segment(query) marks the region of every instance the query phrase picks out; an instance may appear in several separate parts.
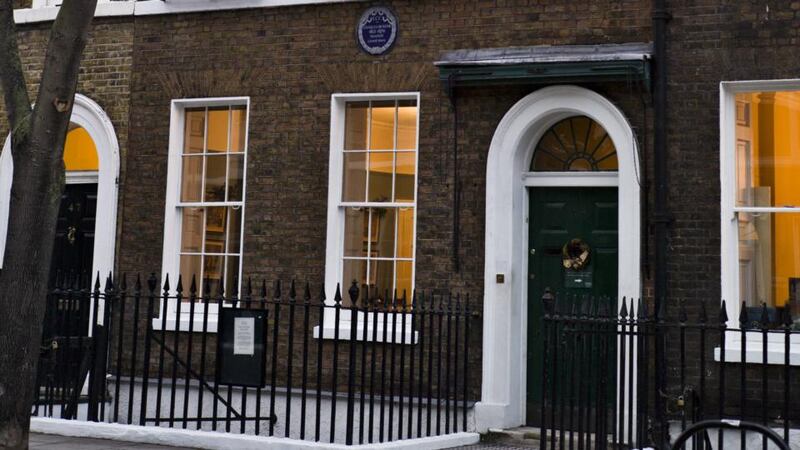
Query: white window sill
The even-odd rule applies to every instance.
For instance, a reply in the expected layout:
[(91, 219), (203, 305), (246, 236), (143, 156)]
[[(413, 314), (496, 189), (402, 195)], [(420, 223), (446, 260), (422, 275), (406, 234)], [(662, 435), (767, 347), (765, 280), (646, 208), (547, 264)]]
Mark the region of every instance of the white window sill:
[[(785, 347), (784, 343), (772, 342), (767, 343), (767, 353), (766, 358), (767, 364), (776, 365), (783, 365), (786, 361)], [(747, 342), (747, 346), (745, 350), (745, 362), (755, 364), (763, 364), (764, 360), (763, 347), (762, 342)], [(726, 342), (725, 355), (725, 363), (738, 363), (742, 362), (742, 345), (741, 341), (735, 341), (733, 342)], [(789, 350), (789, 364), (792, 366), (800, 366), (800, 346), (792, 343)], [(721, 362), (721, 348), (717, 346), (714, 350), (714, 358), (716, 362)]]
[[(419, 343), (419, 332), (409, 330), (403, 331), (401, 325), (393, 334), (390, 326), (386, 331), (386, 343), (413, 345)], [(351, 322), (347, 321), (341, 321), (338, 331), (338, 340), (349, 341), (351, 332)], [(327, 340), (331, 340), (335, 339), (335, 328), (324, 326), (322, 332), (322, 339)], [(377, 329), (377, 335), (374, 342), (384, 342), (384, 330), (382, 324), (379, 323)], [(367, 328), (367, 342), (373, 342), (373, 329), (370, 323)], [(356, 341), (363, 341), (364, 333), (363, 327), (358, 327), (356, 331), (357, 336)], [(313, 330), (313, 337), (320, 340), (320, 326), (315, 326)]]
[[(202, 333), (204, 328), (202, 315), (198, 316), (196, 315), (190, 327), (190, 322), (189, 317), (182, 317), (179, 321), (174, 318), (167, 318), (164, 325), (161, 318), (152, 319), (152, 330), (156, 332), (164, 330), (165, 331), (178, 331), (187, 332), (192, 331), (196, 333)], [(217, 333), (218, 318), (216, 314), (209, 314), (206, 326), (206, 333)]]

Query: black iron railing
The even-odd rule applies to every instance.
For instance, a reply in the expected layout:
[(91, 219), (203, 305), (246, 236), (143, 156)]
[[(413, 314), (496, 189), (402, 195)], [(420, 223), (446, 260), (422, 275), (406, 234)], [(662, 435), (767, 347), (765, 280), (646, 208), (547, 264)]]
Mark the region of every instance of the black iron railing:
[[(707, 420), (747, 420), (775, 430), (788, 445), (791, 429), (800, 426), (800, 377), (796, 361), (792, 361), (791, 346), (800, 336), (786, 306), (771, 317), (767, 307), (758, 308), (759, 316), (752, 318), (753, 309), (743, 304), (737, 328), (729, 327), (725, 302), (711, 310), (703, 301), (695, 306), (690, 315), (687, 305), (681, 303), (676, 318), (650, 312), (646, 303), (623, 299), (620, 310), (615, 300), (574, 296), (557, 299), (546, 294), (542, 337), (544, 344), (540, 403), (541, 448), (668, 448), (678, 435), (694, 424)], [(690, 437), (692, 448), (743, 448), (767, 448), (768, 437), (743, 427), (734, 432), (720, 426), (713, 436), (696, 433)], [(659, 363), (655, 359), (658, 342), (663, 342), (666, 360)], [(664, 366), (662, 377), (655, 372)]]
[[(173, 288), (167, 279), (161, 287), (153, 275), (143, 283), (138, 277), (131, 287), (124, 276), (117, 284), (108, 279), (103, 290), (97, 282), (91, 290), (70, 284), (54, 290), (47, 300), (57, 322), (75, 322), (75, 310), (88, 318), (81, 323), (91, 324), (91, 338), (88, 332), (65, 332), (63, 327), (52, 326), (45, 338), (43, 361), (49, 357), (53, 364), (41, 366), (34, 415), (141, 425), (203, 429), (351, 444), (381, 442), (459, 432), (469, 429), (475, 389), (469, 376), (474, 368), (469, 354), (476, 320), (468, 298), (457, 295), (397, 295), (351, 285), (345, 302), (337, 286), (333, 299), (327, 300), (324, 291), (314, 296), (308, 283), (299, 292), (294, 282), (288, 286), (244, 283), (243, 294), (215, 292), (207, 285), (201, 290), (192, 279), (188, 289), (180, 279)], [(255, 347), (244, 346), (245, 361), (237, 352), (236, 330), (224, 329), (227, 315), (252, 319), (264, 324), (239, 330)], [(255, 364), (263, 364), (263, 382), (254, 383), (236, 380), (252, 370)], [(64, 353), (62, 341), (82, 334), (85, 345), (70, 353)], [(68, 366), (71, 377), (54, 376)], [(67, 309), (60, 305), (80, 305)]]

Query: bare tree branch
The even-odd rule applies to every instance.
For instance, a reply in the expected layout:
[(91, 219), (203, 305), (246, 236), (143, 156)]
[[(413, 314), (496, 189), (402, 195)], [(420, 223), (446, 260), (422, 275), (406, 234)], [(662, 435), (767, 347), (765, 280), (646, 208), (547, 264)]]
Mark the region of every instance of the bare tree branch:
[(10, 124), (11, 130), (15, 130), (31, 111), (30, 107), (31, 103), (27, 92), (26, 83), (19, 56), (16, 35), (16, 29), (14, 21), (12, 0), (0, 0), (0, 62), (0, 87), (2, 87), (5, 105)]

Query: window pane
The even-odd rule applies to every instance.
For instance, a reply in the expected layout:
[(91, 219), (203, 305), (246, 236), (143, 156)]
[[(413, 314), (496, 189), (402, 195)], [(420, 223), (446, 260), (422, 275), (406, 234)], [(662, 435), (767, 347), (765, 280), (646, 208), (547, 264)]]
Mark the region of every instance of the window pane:
[(396, 282), (398, 297), (402, 297), (405, 292), (406, 305), (410, 307), (413, 294), (412, 287), (413, 263), (409, 261), (398, 261), (396, 264)]
[(186, 202), (200, 202), (201, 198), (203, 163), (203, 156), (200, 155), (196, 156), (183, 156), (182, 161), (181, 194), (181, 201)]
[(182, 208), (182, 225), (181, 252), (202, 252), (203, 225), (204, 218), (202, 208)]
[(372, 228), (371, 237), (371, 245), (370, 256), (394, 258), (395, 236), (395, 208), (372, 208), (371, 224)]
[(417, 133), (417, 112), (416, 101), (411, 100), (409, 101), (399, 101), (398, 112), (397, 149), (416, 149)]
[(370, 136), (370, 150), (394, 150), (395, 101), (377, 101), (372, 102)]
[(232, 107), (231, 116), (231, 137), (230, 152), (245, 152), (245, 144), (247, 131), (246, 130), (247, 123), (246, 118), (246, 108), (243, 106)]
[(205, 109), (187, 109), (186, 112), (185, 129), (184, 144), (184, 153), (199, 153), (203, 152), (204, 148), (205, 118)]
[(366, 199), (366, 163), (367, 153), (363, 152), (355, 153), (344, 153), (343, 189), (343, 201), (362, 202)]
[(343, 277), (341, 285), (342, 289), (342, 294), (344, 299), (343, 303), (347, 306), (349, 306), (349, 296), (345, 294), (354, 279), (361, 288), (367, 285), (366, 280), (367, 260), (361, 260), (345, 259), (343, 262)]
[(344, 252), (344, 256), (366, 257), (368, 250), (368, 238), (367, 240), (368, 218), (368, 208), (345, 208)]
[(193, 276), (198, 284), (196, 287), (199, 296), (201, 286), (199, 285), (202, 274), (201, 273), (201, 267), (202, 257), (199, 255), (180, 255), (180, 272), (184, 289), (184, 293), (188, 296)]
[(228, 256), (226, 259), (225, 282), (225, 290), (229, 296), (233, 294), (234, 288), (241, 298), (241, 296), (238, 288), (239, 284), (239, 264), (240, 258), (237, 256)]
[(397, 258), (413, 258), (414, 254), (414, 208), (398, 208), (397, 237)]
[(228, 201), (241, 201), (243, 197), (244, 159), (244, 155), (230, 155), (228, 158)]
[(242, 207), (228, 207), (227, 209), (229, 222), (228, 233), (228, 241), (226, 253), (239, 254), (241, 245), (241, 219)]
[[(760, 307), (765, 302), (769, 308), (782, 308), (788, 303), (793, 309), (793, 317), (798, 317), (797, 291), (800, 287), (800, 214), (755, 214), (739, 213), (739, 255), (740, 277), (740, 300), (745, 302), (748, 307), (755, 308), (750, 318), (759, 318), (761, 313)], [(771, 316), (775, 311), (768, 310)]]
[(737, 199), (740, 205), (769, 207), (800, 206), (800, 179), (797, 175), (800, 171), (800, 135), (797, 131), (800, 120), (800, 92), (771, 92), (767, 93), (736, 94), (737, 104), (743, 112), (738, 115), (736, 129), (737, 175)]
[(226, 106), (225, 108), (209, 108), (208, 114), (207, 139), (207, 152), (226, 152), (228, 148), (228, 141), (229, 111)]
[(558, 122), (545, 132), (537, 143), (531, 167), (531, 171), (618, 171), (618, 161), (614, 144), (604, 128), (598, 123), (586, 116), (572, 116)]
[(393, 165), (393, 153), (389, 152), (371, 152), (369, 155), (369, 182), (368, 201), (373, 202), (386, 202), (391, 201), (392, 195)]
[(212, 155), (206, 157), (205, 190), (204, 202), (220, 202), (225, 200), (225, 186), (226, 164), (226, 155)]
[(206, 209), (206, 224), (205, 247), (205, 252), (212, 253), (224, 253), (225, 235), (226, 213), (228, 208), (224, 207), (210, 207)]
[(400, 202), (414, 202), (416, 162), (416, 152), (398, 152), (396, 156), (395, 193), (395, 201)]
[(353, 102), (346, 105), (345, 130), (345, 141), (344, 150), (367, 150), (368, 108), (369, 102)]
[(223, 265), (223, 256), (205, 256), (203, 264), (203, 283), (208, 282), (210, 290), (207, 294), (214, 296), (218, 294), (220, 285), (222, 279)]
[(370, 285), (380, 294), (388, 290), (389, 298), (392, 298), (394, 291), (394, 261), (379, 260), (371, 259), (370, 262)]

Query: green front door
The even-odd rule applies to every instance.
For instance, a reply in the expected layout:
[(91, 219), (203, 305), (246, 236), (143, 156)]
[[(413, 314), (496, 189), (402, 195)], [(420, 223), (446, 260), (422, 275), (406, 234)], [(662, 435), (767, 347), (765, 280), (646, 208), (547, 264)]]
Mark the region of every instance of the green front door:
[[(618, 273), (618, 219), (617, 188), (574, 188), (570, 187), (546, 188), (530, 188), (528, 260), (528, 313), (527, 398), (526, 424), (539, 425), (538, 417), (541, 411), (541, 390), (543, 346), (542, 326), (543, 310), (541, 298), (547, 288), (561, 299), (567, 296), (609, 297), (616, 306)], [(562, 251), (565, 245), (572, 241), (578, 263), (575, 268), (565, 268)], [(582, 250), (588, 250), (588, 258), (581, 258)]]

